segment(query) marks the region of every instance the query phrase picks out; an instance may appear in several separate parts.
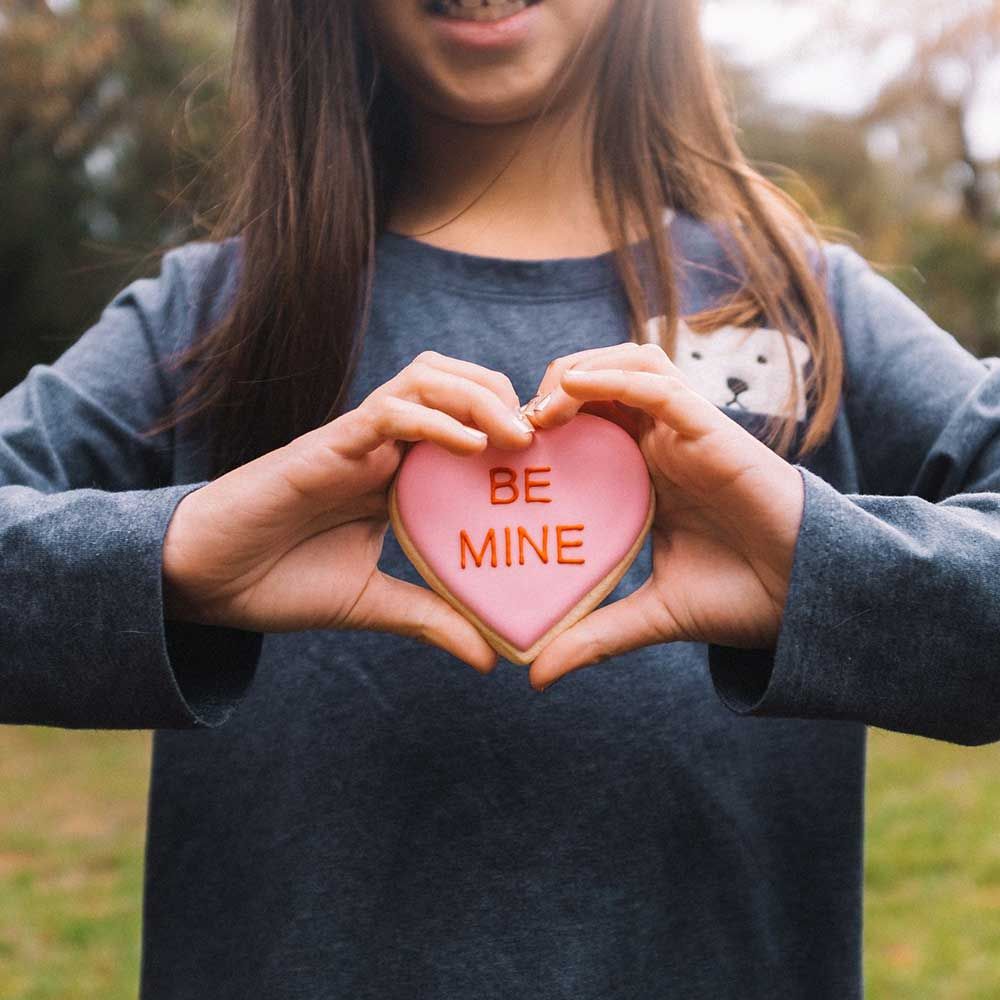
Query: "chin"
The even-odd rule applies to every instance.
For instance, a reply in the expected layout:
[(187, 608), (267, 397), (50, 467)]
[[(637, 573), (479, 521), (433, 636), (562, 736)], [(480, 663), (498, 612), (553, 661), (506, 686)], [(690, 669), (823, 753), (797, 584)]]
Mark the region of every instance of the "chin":
[(477, 78), (451, 72), (425, 74), (420, 86), (411, 91), (415, 99), (434, 114), (456, 121), (479, 125), (511, 124), (536, 118), (552, 97), (558, 75), (558, 66), (536, 66), (531, 69), (506, 67), (483, 72)]
[(442, 94), (429, 108), (435, 113), (452, 120), (474, 125), (496, 125), (511, 124), (535, 118), (544, 107), (545, 94), (509, 95), (499, 101), (494, 95), (478, 98), (474, 96)]

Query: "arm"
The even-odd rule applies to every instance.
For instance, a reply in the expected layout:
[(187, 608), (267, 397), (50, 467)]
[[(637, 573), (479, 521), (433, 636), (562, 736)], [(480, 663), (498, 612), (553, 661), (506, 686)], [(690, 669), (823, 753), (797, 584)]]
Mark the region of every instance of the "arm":
[(220, 261), (213, 247), (191, 245), (166, 255), (160, 277), (135, 281), (114, 298), (95, 325), (52, 366), (36, 366), (22, 383), (0, 400), (0, 722), (95, 728), (180, 728), (219, 724), (227, 718), (250, 681), (261, 645), (258, 633), (164, 621), (161, 564), (163, 538), (177, 503), (202, 484), (171, 485), (171, 436), (146, 437), (143, 433), (169, 405), (171, 389), (158, 363), (189, 334), (202, 308), (201, 279)]
[(710, 644), (709, 663), (716, 690), (730, 709), (745, 715), (847, 719), (972, 746), (1000, 740), (1000, 360), (975, 358), (856, 255), (839, 247), (833, 251), (834, 297), (838, 302), (850, 376), (844, 406), (855, 437), (863, 493), (842, 495), (819, 476), (799, 466), (805, 490), (804, 510), (779, 634), (774, 650), (750, 650)]
[[(508, 449), (526, 448), (532, 436), (509, 378), (480, 366), (427, 351), (370, 394), (356, 408), (209, 482), (177, 486), (173, 483), (171, 434), (152, 439), (144, 434), (176, 394), (159, 363), (203, 326), (201, 313), (224, 297), (218, 291), (230, 272), (215, 248), (191, 244), (167, 256), (160, 280), (135, 282), (112, 302), (96, 325), (51, 368), (39, 367), (0, 406), (0, 721), (110, 727), (187, 727), (222, 723), (251, 679), (263, 633), (322, 629), (387, 631), (438, 646), (483, 673), (493, 669), (497, 655), (471, 624), (435, 592), (386, 575), (377, 567), (387, 523), (387, 493), (407, 441), (429, 440), (457, 454), (477, 453), (489, 444)], [(164, 621), (164, 597), (172, 620)]]

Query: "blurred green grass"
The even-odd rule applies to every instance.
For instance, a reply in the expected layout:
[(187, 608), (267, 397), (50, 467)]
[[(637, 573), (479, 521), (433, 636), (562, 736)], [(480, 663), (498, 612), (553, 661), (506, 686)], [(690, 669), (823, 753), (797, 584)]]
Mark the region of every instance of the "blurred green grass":
[(973, 748), (870, 730), (866, 818), (867, 822), (865, 927), (866, 977), (870, 997), (904, 997), (908, 1000), (997, 1000), (1000, 990), (1000, 744)]
[[(138, 977), (143, 836), (150, 742), (148, 734), (83, 732), (7, 727), (0, 732), (0, 998), (16, 1000), (133, 1000)], [(1000, 744), (972, 749), (871, 729), (867, 794), (865, 968), (868, 997), (946, 1000), (996, 1000), (1000, 988)]]
[(0, 727), (0, 912), (0, 996), (6, 1000), (134, 1000), (137, 993), (143, 845), (150, 742), (148, 733), (104, 733)]

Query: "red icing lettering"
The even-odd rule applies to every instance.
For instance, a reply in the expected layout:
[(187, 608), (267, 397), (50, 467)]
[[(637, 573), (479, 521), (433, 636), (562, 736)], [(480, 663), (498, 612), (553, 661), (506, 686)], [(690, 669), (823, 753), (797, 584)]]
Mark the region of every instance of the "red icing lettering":
[(542, 525), (542, 534), (541, 549), (531, 537), (523, 526), (518, 526), (517, 531), (518, 539), (519, 565), (525, 565), (525, 542), (528, 543), (538, 556), (542, 563), (548, 564), (548, 525)]
[(584, 559), (573, 559), (564, 557), (564, 550), (567, 549), (582, 547), (583, 543), (582, 539), (568, 541), (564, 539), (564, 533), (571, 532), (582, 532), (585, 526), (581, 524), (579, 525), (560, 525), (556, 526), (556, 538), (557, 560), (558, 564), (581, 565), (585, 563)]
[(534, 468), (526, 468), (524, 472), (524, 492), (525, 502), (530, 503), (548, 503), (552, 502), (552, 498), (543, 496), (533, 496), (531, 491), (552, 485), (549, 480), (533, 480), (531, 475), (552, 472), (551, 467), (536, 467)]
[[(516, 483), (518, 474), (512, 469), (504, 467), (498, 467), (490, 469), (491, 504), (496, 505), (513, 504), (519, 497), (519, 492)], [(503, 498), (499, 495), (501, 491), (507, 491), (507, 496)], [(500, 479), (501, 474), (506, 478)]]
[(477, 567), (482, 567), (485, 556), (488, 548), (491, 554), (490, 563), (491, 567), (497, 567), (496, 535), (495, 530), (491, 528), (486, 535), (482, 547), (477, 555), (470, 538), (465, 530), (460, 531), (460, 565), (463, 570), (467, 568), (466, 553), (470, 554)]
[[(460, 530), (460, 567), (464, 570), (469, 566), (469, 556), (477, 568), (483, 568), (489, 553), (489, 565), (495, 569), (499, 564), (500, 557), (497, 534), (500, 529), (491, 528), (486, 531), (481, 547), (477, 548), (466, 530)], [(518, 524), (516, 528), (517, 565), (526, 566), (531, 549), (541, 564), (549, 565), (549, 525), (540, 525), (540, 541), (531, 535), (528, 528)], [(556, 563), (564, 565), (584, 565), (585, 558), (573, 558), (567, 554), (568, 550), (583, 548), (584, 542), (581, 537), (573, 537), (573, 533), (581, 533), (586, 529), (583, 524), (555, 526)], [(503, 562), (508, 567), (514, 566), (514, 526), (504, 526), (503, 530)]]

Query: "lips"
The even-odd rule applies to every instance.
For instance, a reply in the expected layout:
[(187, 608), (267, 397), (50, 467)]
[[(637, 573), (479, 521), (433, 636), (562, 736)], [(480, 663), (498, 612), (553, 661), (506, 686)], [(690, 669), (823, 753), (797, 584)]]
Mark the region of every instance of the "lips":
[(435, 16), (461, 20), (487, 22), (501, 20), (541, 1), (539, 0), (432, 0), (424, 6), (428, 12)]

